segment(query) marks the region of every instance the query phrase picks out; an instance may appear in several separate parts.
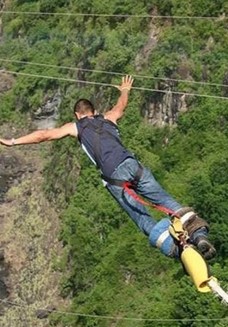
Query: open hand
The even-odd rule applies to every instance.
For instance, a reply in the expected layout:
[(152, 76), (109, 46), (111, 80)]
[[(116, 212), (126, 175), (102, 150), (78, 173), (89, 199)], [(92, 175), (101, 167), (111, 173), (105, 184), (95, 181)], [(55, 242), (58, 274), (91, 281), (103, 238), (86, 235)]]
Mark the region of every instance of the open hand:
[(119, 89), (122, 92), (124, 90), (130, 91), (131, 88), (134, 80), (132, 77), (133, 76), (127, 75), (124, 77), (122, 77), (122, 81), (121, 85), (116, 85), (115, 87)]
[(0, 144), (4, 145), (9, 147), (13, 145), (13, 141), (12, 140), (4, 139), (0, 139)]

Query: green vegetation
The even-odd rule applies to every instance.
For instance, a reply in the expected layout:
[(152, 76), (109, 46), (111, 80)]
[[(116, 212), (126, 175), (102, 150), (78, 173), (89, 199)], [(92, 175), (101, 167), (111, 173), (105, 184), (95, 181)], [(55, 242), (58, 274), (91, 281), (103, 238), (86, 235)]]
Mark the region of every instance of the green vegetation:
[[(73, 140), (66, 140), (54, 142), (49, 164), (46, 169), (48, 196), (63, 210), (61, 239), (65, 247), (65, 256), (59, 259), (59, 267), (64, 275), (61, 285), (62, 296), (72, 298), (72, 307), (68, 310), (82, 313), (116, 317), (111, 320), (82, 316), (64, 315), (54, 315), (49, 323), (53, 326), (102, 327), (169, 326), (163, 319), (187, 319), (184, 321), (171, 321), (172, 327), (224, 327), (227, 322), (210, 320), (202, 322), (202, 318), (226, 318), (227, 311), (212, 294), (198, 294), (188, 277), (184, 275), (180, 264), (162, 256), (156, 249), (150, 248), (146, 239), (139, 233), (126, 215), (103, 188), (96, 170), (85, 157)], [(228, 192), (228, 101), (187, 96), (188, 112), (179, 115), (176, 127), (157, 128), (146, 122), (143, 116), (151, 102), (162, 101), (162, 93), (132, 90), (128, 110), (120, 125), (124, 143), (130, 149), (151, 169), (165, 188), (183, 204), (194, 206), (198, 213), (206, 218), (211, 226), (211, 238), (218, 251), (218, 258), (211, 263), (211, 270), (225, 286), (228, 282), (228, 226), (227, 222), (228, 206), (227, 196)], [(3, 43), (0, 49), (0, 58), (48, 64), (52, 66), (45, 67), (13, 62), (1, 62), (2, 67), (16, 72), (114, 84), (119, 83), (120, 77), (114, 75), (88, 71), (68, 70), (64, 66), (86, 69), (135, 74), (136, 58), (149, 38), (150, 18), (98, 17), (11, 14), (3, 16), (4, 30)], [(180, 79), (192, 79), (209, 83), (225, 84), (227, 80), (228, 42), (227, 19), (154, 19), (153, 23), (159, 30), (157, 43), (140, 69), (142, 75)], [(77, 97), (87, 97), (95, 101), (98, 110), (105, 110), (115, 103), (118, 93), (117, 89), (74, 82), (34, 77), (18, 76), (12, 90), (1, 96), (0, 122), (17, 119), (21, 115), (25, 117), (41, 103), (46, 93), (50, 94), (59, 88), (64, 96), (60, 112), (60, 123), (73, 119), (71, 109)], [(153, 0), (148, 4), (144, 1), (92, 1), (32, 1), (13, 0), (10, 9), (14, 11), (31, 11), (73, 13), (139, 14), (144, 15), (148, 14), (176, 16), (218, 16), (228, 12), (226, 0), (215, 1), (205, 0), (184, 1), (170, 0), (161, 1)], [(172, 90), (220, 96), (227, 96), (227, 87), (175, 82), (170, 83)], [(164, 88), (164, 83), (151, 79), (136, 78), (134, 85), (147, 88)], [(137, 317), (161, 319), (161, 321), (136, 321), (120, 320), (124, 317)], [(156, 217), (160, 217), (160, 213), (152, 212)]]

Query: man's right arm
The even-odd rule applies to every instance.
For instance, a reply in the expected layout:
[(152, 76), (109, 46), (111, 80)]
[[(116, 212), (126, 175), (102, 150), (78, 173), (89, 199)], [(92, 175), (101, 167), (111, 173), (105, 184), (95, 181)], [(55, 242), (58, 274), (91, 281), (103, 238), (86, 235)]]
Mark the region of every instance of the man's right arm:
[(39, 143), (47, 141), (50, 141), (63, 138), (63, 137), (70, 136), (77, 137), (78, 134), (76, 124), (74, 123), (68, 123), (58, 128), (48, 129), (42, 130), (38, 130), (24, 136), (14, 139), (0, 139), (0, 144), (7, 146), (19, 145), (30, 144)]

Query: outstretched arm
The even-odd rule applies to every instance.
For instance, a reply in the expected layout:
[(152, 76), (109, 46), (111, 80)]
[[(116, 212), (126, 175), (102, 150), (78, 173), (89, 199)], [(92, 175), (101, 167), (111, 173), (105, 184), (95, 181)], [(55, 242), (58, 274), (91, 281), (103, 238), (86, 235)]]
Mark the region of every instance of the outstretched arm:
[(121, 93), (115, 106), (109, 111), (104, 115), (104, 118), (108, 119), (115, 123), (116, 123), (118, 119), (120, 119), (123, 115), (125, 107), (126, 108), (128, 101), (128, 94), (131, 89), (133, 82), (133, 78), (130, 76), (126, 75), (126, 76), (122, 78), (122, 82), (121, 85), (115, 87), (117, 87)]
[(7, 146), (19, 145), (26, 144), (40, 143), (45, 141), (49, 141), (59, 139), (68, 136), (72, 136), (77, 137), (77, 131), (76, 124), (74, 123), (68, 123), (58, 128), (49, 129), (43, 130), (38, 130), (24, 136), (20, 137), (16, 139), (0, 139), (0, 144)]

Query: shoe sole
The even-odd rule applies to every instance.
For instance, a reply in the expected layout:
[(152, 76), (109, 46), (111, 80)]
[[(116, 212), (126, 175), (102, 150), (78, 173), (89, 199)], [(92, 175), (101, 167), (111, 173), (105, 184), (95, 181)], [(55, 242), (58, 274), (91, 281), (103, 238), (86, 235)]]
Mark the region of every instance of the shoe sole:
[(197, 249), (201, 252), (204, 258), (208, 260), (213, 258), (214, 256), (215, 258), (216, 252), (216, 251), (214, 247), (206, 240), (200, 240), (197, 245)]

